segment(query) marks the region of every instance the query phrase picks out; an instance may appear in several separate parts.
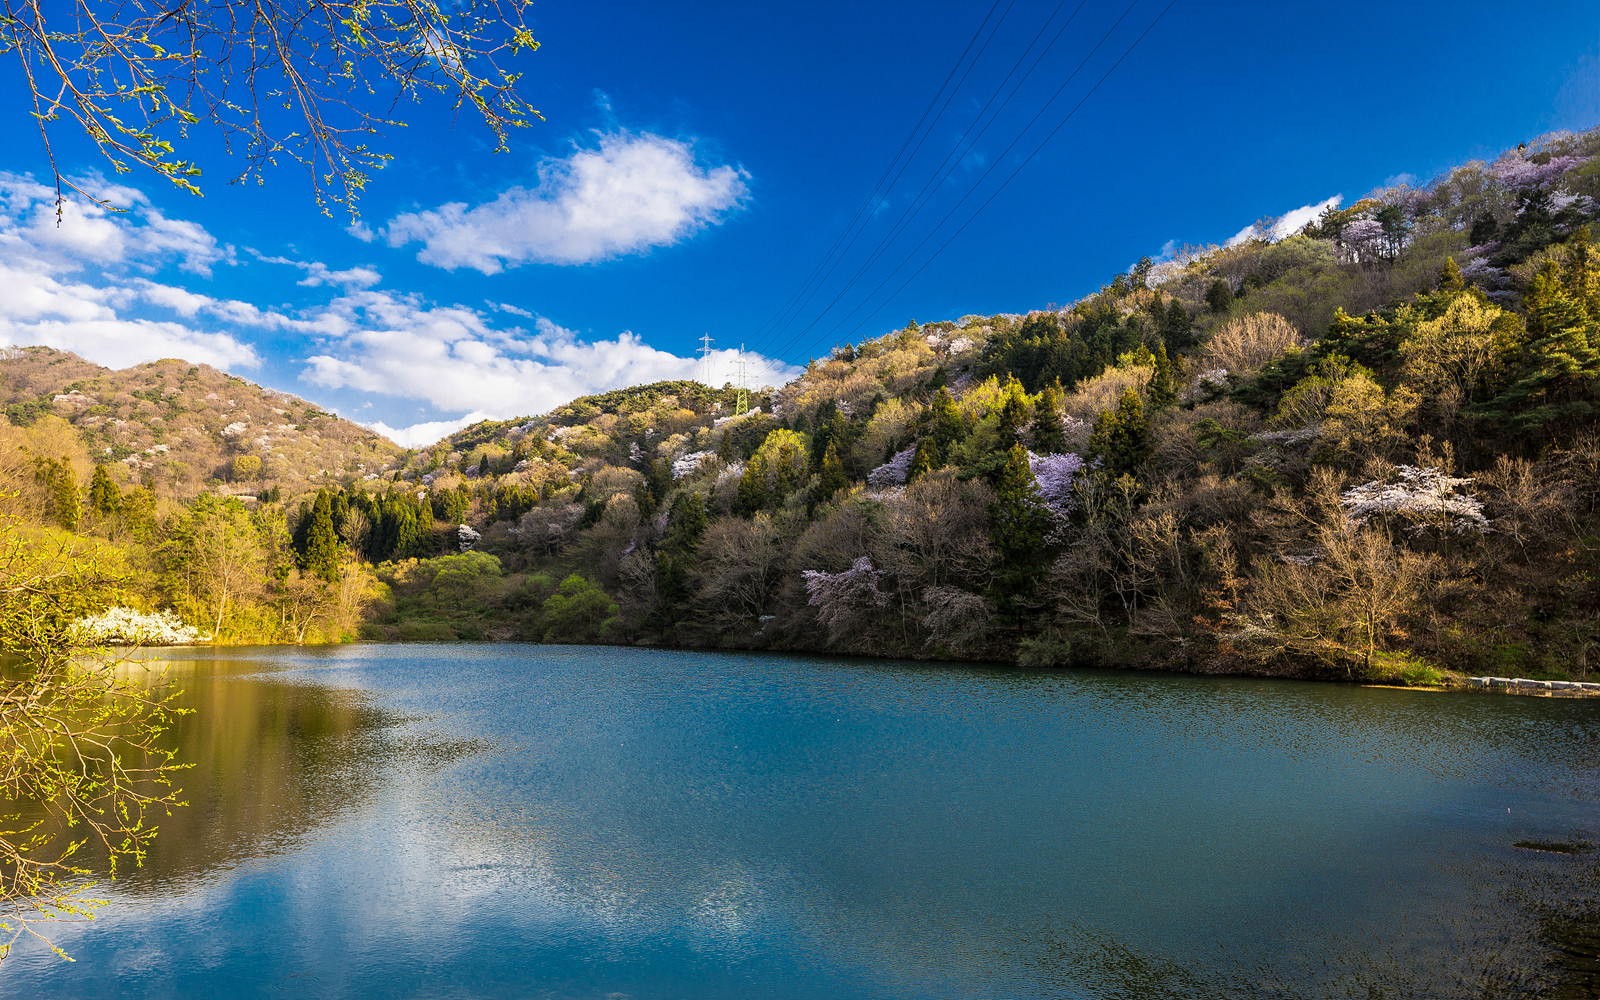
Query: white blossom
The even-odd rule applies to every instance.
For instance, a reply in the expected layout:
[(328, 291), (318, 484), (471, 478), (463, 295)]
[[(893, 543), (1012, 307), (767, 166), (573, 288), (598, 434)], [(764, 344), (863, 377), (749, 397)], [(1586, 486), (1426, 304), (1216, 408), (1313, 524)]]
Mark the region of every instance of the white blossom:
[(1438, 527), (1456, 534), (1471, 532), (1484, 533), (1490, 529), (1480, 501), (1471, 495), (1455, 492), (1471, 483), (1471, 479), (1447, 476), (1437, 467), (1419, 468), (1401, 464), (1395, 468), (1400, 481), (1391, 483), (1371, 482), (1350, 488), (1341, 497), (1341, 506), (1358, 525), (1375, 516), (1398, 515), (1416, 523), (1411, 533), (1417, 533), (1429, 527)]
[(463, 553), (473, 548), (476, 543), (481, 539), (481, 534), (467, 524), (460, 524), (457, 529), (458, 541), (458, 550)]
[(907, 480), (909, 470), (915, 455), (915, 447), (897, 453), (886, 463), (875, 468), (868, 473), (867, 482), (869, 486), (884, 487), (904, 484)]
[(147, 613), (124, 607), (113, 607), (98, 615), (86, 617), (75, 622), (71, 629), (71, 638), (76, 642), (88, 645), (154, 646), (195, 644), (209, 641), (210, 636), (202, 633), (196, 628), (185, 624), (174, 614), (166, 611)]
[(705, 460), (715, 456), (715, 451), (699, 451), (684, 455), (673, 462), (672, 469), (673, 480), (681, 479), (696, 472)]
[(869, 556), (861, 556), (854, 561), (852, 568), (840, 573), (830, 573), (818, 570), (804, 570), (802, 574), (808, 597), (808, 604), (816, 608), (819, 620), (828, 628), (831, 637), (836, 640), (859, 624), (863, 617), (888, 605), (890, 595), (878, 589), (878, 579), (887, 574), (874, 568)]
[(1064, 517), (1070, 513), (1076, 504), (1074, 489), (1075, 477), (1085, 464), (1080, 456), (1072, 453), (1039, 455), (1029, 451), (1027, 457), (1036, 482), (1038, 493), (1045, 507), (1057, 517)]

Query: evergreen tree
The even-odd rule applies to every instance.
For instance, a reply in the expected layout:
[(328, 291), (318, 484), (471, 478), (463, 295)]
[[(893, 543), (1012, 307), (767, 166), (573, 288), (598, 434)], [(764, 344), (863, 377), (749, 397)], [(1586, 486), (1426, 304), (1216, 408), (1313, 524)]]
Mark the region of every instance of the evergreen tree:
[(1231, 306), (1234, 300), (1234, 295), (1231, 287), (1225, 279), (1217, 278), (1209, 286), (1205, 297), (1207, 305), (1215, 312), (1220, 313), (1227, 311)]
[(116, 514), (121, 510), (122, 498), (120, 489), (109, 476), (104, 466), (97, 465), (92, 476), (89, 492), (89, 506), (96, 518), (102, 520)]
[(1524, 300), (1530, 339), (1522, 378), (1488, 407), (1490, 411), (1513, 416), (1523, 425), (1546, 425), (1593, 412), (1592, 396), (1600, 382), (1600, 352), (1591, 339), (1591, 328), (1597, 327), (1582, 303), (1563, 285), (1559, 263), (1548, 260), (1535, 276)]
[(834, 446), (830, 443), (825, 453), (819, 471), (819, 479), (816, 497), (821, 500), (831, 499), (838, 490), (846, 488), (850, 483)]
[(1019, 443), (1011, 447), (994, 488), (994, 499), (989, 506), (990, 528), (998, 559), (992, 594), (1002, 612), (1018, 619), (1029, 605), (1028, 599), (1043, 574), (1047, 557), (1045, 545), (1048, 526), (1048, 516), (1029, 463), (1026, 449)]
[(1053, 383), (1045, 386), (1039, 395), (1032, 426), (1032, 437), (1035, 449), (1042, 454), (1064, 453), (1066, 447), (1065, 436), (1060, 414), (1060, 393)]
[(1115, 474), (1132, 473), (1149, 457), (1153, 449), (1149, 424), (1137, 391), (1130, 387), (1123, 394), (1116, 410), (1105, 411), (1097, 418), (1092, 433), (1089, 448), (1091, 456), (1098, 459), (1106, 469)]
[(1169, 405), (1177, 400), (1174, 367), (1163, 344), (1153, 357), (1153, 375), (1148, 387), (1148, 391), (1152, 407), (1159, 408)]
[(733, 505), (733, 513), (739, 516), (748, 516), (766, 508), (770, 500), (770, 492), (768, 484), (767, 463), (759, 453), (750, 459), (738, 484)]
[(1192, 341), (1191, 326), (1191, 319), (1182, 302), (1175, 298), (1171, 302), (1161, 329), (1162, 339), (1176, 348), (1184, 347)]
[(943, 454), (948, 454), (950, 449), (964, 437), (966, 432), (965, 422), (948, 389), (941, 386), (935, 394), (931, 409), (931, 435)]
[(944, 461), (937, 444), (931, 437), (923, 437), (918, 443), (910, 466), (907, 473), (907, 483), (911, 482), (925, 474), (943, 467)]
[(999, 419), (999, 427), (1002, 443), (1009, 443), (1019, 441), (1022, 430), (1029, 422), (1029, 407), (1023, 387), (1015, 378), (1009, 378), (1004, 389), (1005, 395)]
[(1458, 293), (1465, 290), (1465, 280), (1459, 267), (1452, 257), (1447, 257), (1445, 264), (1441, 270), (1439, 282), (1440, 291), (1447, 293)]
[(79, 527), (82, 508), (82, 496), (69, 460), (58, 460), (40, 458), (35, 460), (35, 479), (44, 489), (46, 505), (45, 518), (68, 530), (73, 532)]
[(1499, 226), (1494, 216), (1488, 212), (1484, 212), (1475, 219), (1469, 234), (1469, 241), (1474, 246), (1481, 246), (1497, 239), (1499, 232)]
[(492, 473), (492, 466), (490, 458), (487, 452), (482, 454), (478, 469), (478, 474), (479, 478), (489, 478)]
[(332, 512), (332, 500), (327, 489), (321, 489), (318, 493), (311, 512), (310, 524), (307, 533), (303, 564), (307, 572), (329, 583), (339, 580), (339, 561), (338, 544)]

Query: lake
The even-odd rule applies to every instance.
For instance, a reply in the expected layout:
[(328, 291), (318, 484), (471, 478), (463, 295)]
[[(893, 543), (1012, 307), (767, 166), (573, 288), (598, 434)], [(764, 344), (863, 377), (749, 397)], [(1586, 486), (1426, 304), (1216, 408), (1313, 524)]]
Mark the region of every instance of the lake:
[(0, 993), (21, 997), (724, 998), (1145, 997), (1580, 997), (1597, 995), (1598, 855), (1516, 847), (1600, 843), (1600, 701), (1435, 693), (1285, 681), (607, 648), (424, 644), (175, 651), (169, 673), (194, 711), (176, 727), (188, 806), (166, 819), (146, 867), (118, 879), (94, 923), (57, 928), (74, 964), (27, 945), (0, 968)]

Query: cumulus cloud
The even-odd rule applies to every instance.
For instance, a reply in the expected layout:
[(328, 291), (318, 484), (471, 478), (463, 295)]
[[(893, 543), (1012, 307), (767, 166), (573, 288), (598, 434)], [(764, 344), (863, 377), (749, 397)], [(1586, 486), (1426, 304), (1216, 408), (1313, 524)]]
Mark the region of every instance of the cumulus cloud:
[[(396, 442), (431, 441), (456, 428), (481, 419), (501, 419), (544, 412), (575, 397), (628, 385), (702, 376), (702, 360), (659, 350), (628, 330), (608, 339), (588, 340), (542, 316), (531, 330), (497, 328), (483, 312), (461, 306), (434, 306), (418, 296), (366, 288), (341, 295), (310, 320), (327, 339), (324, 351), (309, 358), (302, 378), (318, 386), (425, 401), (436, 410), (464, 414), (454, 420), (434, 420), (403, 428), (371, 424)], [(747, 365), (751, 382), (777, 382), (793, 376), (798, 370), (784, 363), (750, 355)], [(737, 352), (717, 351), (710, 358), (712, 382), (732, 379)]]
[[(271, 327), (289, 320), (242, 302), (210, 298), (145, 277), (170, 264), (195, 274), (210, 275), (213, 264), (233, 260), (233, 253), (197, 224), (165, 218), (138, 190), (100, 183), (92, 191), (121, 212), (77, 198), (64, 201), (58, 226), (54, 190), (25, 176), (0, 172), (0, 301), (0, 344), (41, 345), (71, 351), (97, 362), (120, 367), (165, 357), (178, 357), (222, 367), (254, 367), (261, 362), (254, 348), (230, 333), (206, 329), (193, 321), (206, 316), (229, 323)], [(178, 314), (179, 320), (155, 319), (135, 314), (140, 305)]]
[[(565, 159), (547, 159), (538, 167), (538, 182), (533, 188), (513, 187), (490, 202), (470, 208), (464, 203), (448, 203), (431, 210), (399, 215), (389, 222), (383, 233), (392, 247), (420, 241), (419, 260), (447, 269), (469, 267), (490, 274), (525, 263), (583, 264), (634, 254), (679, 242), (709, 225), (718, 224), (748, 198), (747, 173), (730, 165), (703, 167), (688, 143), (647, 133), (614, 132), (600, 136), (599, 149), (579, 149)], [(362, 230), (356, 236), (371, 239), (377, 234)]]
[[(135, 190), (104, 188), (97, 194), (128, 210), (113, 213), (91, 203), (67, 202), (60, 227), (55, 226), (54, 191), (25, 177), (0, 172), (0, 344), (52, 346), (116, 368), (171, 356), (233, 370), (263, 365), (251, 334), (274, 334), (279, 351), (303, 359), (302, 380), (316, 386), (387, 399), (390, 412), (416, 411), (418, 422), (404, 427), (373, 421), (372, 428), (405, 445), (427, 444), (470, 422), (544, 412), (579, 395), (660, 380), (705, 377), (715, 385), (736, 378), (737, 351), (713, 351), (707, 360), (657, 349), (629, 330), (607, 338), (587, 338), (517, 305), (491, 301), (479, 308), (442, 304), (382, 286), (382, 275), (371, 267), (334, 268), (324, 263), (248, 252), (247, 264), (284, 266), (284, 280), (304, 290), (299, 305), (274, 308), (206, 294), (185, 280), (219, 263), (240, 263), (234, 252), (195, 224), (163, 217)], [(749, 384), (780, 383), (798, 372), (792, 366), (748, 355)]]
[(1316, 220), (1327, 208), (1336, 208), (1342, 203), (1342, 195), (1337, 194), (1318, 203), (1305, 205), (1290, 210), (1277, 218), (1269, 228), (1263, 230), (1259, 223), (1247, 226), (1225, 242), (1225, 246), (1233, 246), (1251, 239), (1261, 238), (1271, 242), (1280, 240), (1296, 233), (1306, 225)]

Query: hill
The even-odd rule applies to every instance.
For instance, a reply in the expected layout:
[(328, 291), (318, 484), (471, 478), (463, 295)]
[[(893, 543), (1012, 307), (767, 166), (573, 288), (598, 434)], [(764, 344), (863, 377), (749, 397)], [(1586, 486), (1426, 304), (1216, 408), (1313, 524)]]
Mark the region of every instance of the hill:
[[(1582, 679), (1600, 637), (1600, 131), (1557, 135), (1451, 171), (1425, 186), (1385, 187), (1290, 232), (1269, 219), (1234, 243), (1140, 263), (1069, 307), (917, 324), (836, 351), (738, 412), (735, 391), (676, 381), (582, 397), (543, 415), (475, 425), (408, 455), (303, 404), (176, 361), (110, 374), (64, 354), (25, 352), (5, 365), (13, 420), (68, 421), (108, 460), (170, 489), (230, 488), (231, 457), (261, 453), (263, 474), (319, 491), (298, 505), (260, 504), (249, 525), (270, 575), (253, 592), (219, 591), (184, 567), (203, 565), (204, 525), (245, 523), (202, 495), (160, 526), (89, 497), (108, 533), (125, 524), (160, 575), (147, 603), (168, 603), (227, 637), (346, 635), (358, 624), (368, 637), (598, 641), (1319, 676), (1424, 685), (1469, 672)], [(63, 530), (77, 523), (77, 494), (48, 484), (40, 505)]]
[(326, 485), (339, 485), (374, 477), (393, 467), (401, 450), (389, 440), (291, 395), (265, 388), (207, 366), (167, 359), (116, 371), (95, 365), (72, 354), (40, 346), (0, 351), (0, 406), (12, 428), (33, 428), (42, 418), (55, 417), (74, 428), (93, 463), (104, 465), (118, 485), (148, 485), (159, 497), (187, 500), (206, 487), (250, 496), (273, 486), (291, 496)]
[[(1267, 219), (1250, 238), (1136, 266), (1069, 308), (911, 325), (823, 358), (744, 415), (701, 387), (655, 386), (576, 401), (545, 417), (475, 426), (416, 456), (403, 472), (441, 522), (470, 525), (471, 574), (450, 573), (451, 598), (441, 599), (429, 559), (392, 577), (399, 599), (382, 626), (445, 635), (575, 636), (633, 642), (1321, 675), (1425, 683), (1459, 670), (1559, 677), (1582, 675), (1600, 638), (1597, 547), (1578, 541), (1600, 536), (1600, 254), (1592, 230), (1600, 216), (1600, 133), (1558, 135), (1452, 171), (1423, 187), (1387, 187), (1288, 233)], [(587, 601), (589, 626), (575, 632), (567, 608)], [(373, 559), (424, 553), (367, 547)]]

